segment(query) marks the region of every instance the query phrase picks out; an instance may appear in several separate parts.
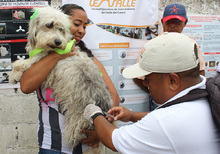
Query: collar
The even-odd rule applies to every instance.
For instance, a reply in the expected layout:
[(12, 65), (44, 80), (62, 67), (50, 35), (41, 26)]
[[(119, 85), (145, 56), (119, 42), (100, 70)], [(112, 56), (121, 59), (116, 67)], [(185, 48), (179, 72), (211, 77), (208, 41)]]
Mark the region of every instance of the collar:
[[(65, 49), (65, 50), (59, 49), (57, 48), (53, 50), (59, 54), (65, 54), (69, 53), (73, 45), (75, 44), (76, 40), (74, 39), (72, 40), (70, 40), (67, 45)], [(36, 48), (38, 49), (35, 49), (30, 52), (29, 51), (29, 56), (30, 58), (39, 53), (43, 51), (45, 49), (40, 48)]]
[(164, 103), (160, 105), (155, 109), (157, 109), (162, 106), (168, 103), (169, 102), (170, 102), (179, 98), (185, 95), (191, 91), (191, 90), (196, 89), (206, 89), (206, 78), (204, 76), (200, 75), (200, 77), (202, 81), (199, 83), (184, 90), (180, 92), (170, 99)]

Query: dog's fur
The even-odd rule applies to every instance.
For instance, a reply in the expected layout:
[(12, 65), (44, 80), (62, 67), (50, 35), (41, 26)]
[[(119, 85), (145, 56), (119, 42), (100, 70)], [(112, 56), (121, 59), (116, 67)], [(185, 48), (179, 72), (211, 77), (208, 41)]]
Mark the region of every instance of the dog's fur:
[[(55, 97), (56, 103), (60, 108), (62, 114), (64, 113), (66, 125), (64, 135), (67, 145), (74, 148), (79, 142), (81, 140), (87, 136), (79, 131), (85, 128), (89, 129), (93, 127), (83, 116), (84, 108), (89, 104), (95, 104), (101, 107), (102, 111), (107, 111), (112, 105), (111, 97), (106, 85), (97, 67), (94, 63), (92, 59), (88, 57), (85, 53), (79, 51), (78, 47), (74, 47), (78, 50), (74, 51), (80, 56), (72, 56), (62, 60), (59, 60), (42, 85), (45, 88), (51, 88)], [(27, 52), (29, 52), (36, 48), (41, 48), (45, 49), (41, 53), (37, 54), (31, 58), (24, 60), (18, 60), (13, 63), (12, 70), (9, 76), (9, 83), (15, 83), (19, 82), (23, 72), (45, 56), (55, 48), (65, 49), (67, 43), (72, 37), (68, 26), (70, 23), (68, 16), (56, 9), (51, 7), (39, 8), (39, 13), (30, 21), (29, 25), (28, 40), (26, 48)]]

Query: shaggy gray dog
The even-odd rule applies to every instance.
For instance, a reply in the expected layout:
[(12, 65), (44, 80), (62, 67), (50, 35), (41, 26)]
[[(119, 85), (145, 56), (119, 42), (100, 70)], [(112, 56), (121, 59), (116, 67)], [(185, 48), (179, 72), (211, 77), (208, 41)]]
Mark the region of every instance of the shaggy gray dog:
[[(92, 59), (88, 57), (85, 53), (79, 51), (79, 49), (75, 47), (75, 51), (79, 56), (72, 56), (57, 62), (57, 63), (43, 84), (43, 88), (51, 88), (55, 97), (56, 103), (60, 108), (65, 117), (65, 123), (66, 125), (64, 135), (67, 145), (74, 147), (86, 136), (79, 131), (86, 128), (89, 129), (93, 127), (83, 116), (84, 108), (89, 104), (95, 104), (101, 107), (102, 111), (108, 111), (112, 106), (112, 99), (105, 83), (97, 67), (94, 63)], [(70, 23), (68, 16), (56, 9), (51, 7), (47, 7), (43, 8), (40, 8), (29, 24), (28, 40), (26, 48), (27, 52), (29, 52), (37, 48), (41, 48), (45, 50), (28, 59), (15, 61), (12, 66), (12, 71), (9, 77), (9, 83), (16, 83), (20, 81), (22, 73), (38, 61), (56, 48), (59, 48), (64, 50), (67, 44), (72, 38), (68, 26)]]

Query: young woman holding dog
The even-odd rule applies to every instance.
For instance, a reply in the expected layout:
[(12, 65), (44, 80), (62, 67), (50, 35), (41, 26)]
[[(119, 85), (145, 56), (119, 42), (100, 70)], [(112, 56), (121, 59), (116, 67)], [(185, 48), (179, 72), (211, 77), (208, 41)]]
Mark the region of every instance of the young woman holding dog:
[[(51, 52), (48, 56), (45, 57), (35, 64), (33, 66), (23, 73), (20, 83), (21, 89), (25, 94), (31, 93), (37, 90), (37, 94), (39, 102), (39, 121), (38, 136), (39, 150), (39, 154), (66, 153), (70, 153), (79, 154), (87, 148), (84, 144), (95, 147), (98, 145), (99, 141), (94, 130), (82, 130), (82, 132), (86, 133), (88, 137), (80, 142), (83, 144), (79, 144), (74, 150), (69, 148), (62, 142), (63, 138), (64, 122), (64, 117), (59, 111), (58, 107), (55, 103), (54, 99), (51, 96), (52, 91), (43, 89), (41, 85), (46, 79), (48, 75), (55, 65), (59, 60), (64, 59), (70, 56), (76, 55), (72, 52), (67, 54), (61, 55), (55, 52)], [(88, 20), (87, 15), (84, 9), (78, 5), (72, 4), (67, 4), (61, 7), (61, 9), (64, 13), (70, 16), (71, 23), (70, 30), (76, 40), (76, 45), (80, 47), (82, 51), (86, 52), (89, 57), (93, 57), (95, 63), (103, 74), (103, 78), (111, 94), (113, 101), (113, 106), (118, 106), (120, 101), (118, 94), (113, 84), (104, 67), (98, 59), (94, 57), (92, 53), (85, 45), (82, 39), (86, 33), (86, 28)], [(47, 98), (49, 93), (49, 99)]]

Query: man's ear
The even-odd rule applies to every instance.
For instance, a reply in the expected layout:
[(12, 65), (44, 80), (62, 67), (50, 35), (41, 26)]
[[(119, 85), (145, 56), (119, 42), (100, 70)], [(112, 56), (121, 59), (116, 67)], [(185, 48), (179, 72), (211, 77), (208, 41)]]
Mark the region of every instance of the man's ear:
[(188, 19), (186, 19), (185, 22), (185, 27), (188, 21)]
[(161, 22), (162, 26), (164, 32), (165, 30), (163, 19), (161, 19)]
[(180, 77), (175, 73), (170, 73), (169, 75), (168, 73), (168, 78), (169, 86), (170, 90), (174, 92), (179, 89), (180, 85)]

